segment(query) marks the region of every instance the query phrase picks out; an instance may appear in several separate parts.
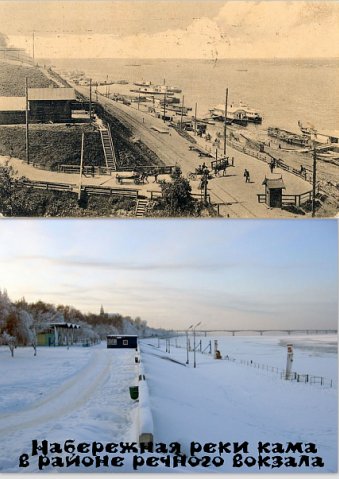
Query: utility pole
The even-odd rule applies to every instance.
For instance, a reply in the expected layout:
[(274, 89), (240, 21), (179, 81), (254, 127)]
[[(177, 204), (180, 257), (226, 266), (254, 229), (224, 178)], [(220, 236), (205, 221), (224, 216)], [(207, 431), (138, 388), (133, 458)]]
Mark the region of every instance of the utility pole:
[(189, 331), (193, 326), (192, 324), (186, 331), (186, 344), (187, 356), (186, 363), (188, 366), (189, 362), (189, 339), (188, 335)]
[(81, 196), (82, 178), (83, 158), (84, 154), (84, 132), (82, 132), (81, 150), (80, 170), (79, 182), (79, 186), (78, 199), (79, 201), (81, 200)]
[(195, 109), (194, 124), (194, 133), (196, 137), (197, 134), (197, 103), (195, 103)]
[(89, 80), (90, 84), (90, 88), (89, 103), (89, 113), (90, 123), (92, 120), (92, 79)]
[(181, 114), (180, 129), (182, 130), (183, 117), (184, 101), (184, 94), (182, 98)]
[(30, 160), (29, 157), (29, 109), (28, 90), (28, 79), (26, 76), (25, 81), (25, 88), (26, 104), (25, 119), (26, 127), (25, 132), (26, 130), (26, 161), (28, 165)]
[(33, 29), (32, 42), (32, 54), (33, 62), (33, 66), (35, 66), (35, 33)]
[(228, 88), (226, 88), (225, 106), (225, 110), (224, 127), (224, 156), (226, 156), (226, 134), (227, 112), (228, 94)]
[(166, 108), (166, 91), (165, 89), (164, 95), (164, 99), (163, 114), (163, 120), (165, 124)]
[(196, 336), (195, 331), (196, 327), (200, 325), (202, 323), (200, 322), (196, 324), (193, 328), (193, 334), (194, 344), (193, 342), (194, 346), (194, 368), (196, 368), (196, 343), (195, 338)]
[(316, 152), (316, 148), (314, 145), (313, 156), (313, 184), (312, 203), (312, 217), (316, 216), (315, 215), (316, 203), (316, 163), (317, 159)]

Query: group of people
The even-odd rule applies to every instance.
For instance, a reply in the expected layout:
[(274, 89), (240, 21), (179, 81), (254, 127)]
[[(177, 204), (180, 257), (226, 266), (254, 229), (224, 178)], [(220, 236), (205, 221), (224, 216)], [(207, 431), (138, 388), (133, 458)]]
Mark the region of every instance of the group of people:
[(152, 183), (157, 183), (158, 181), (158, 177), (159, 173), (158, 170), (153, 170), (149, 172), (142, 170), (134, 173), (135, 175), (139, 175), (139, 179), (140, 183), (150, 182), (148, 180), (149, 176), (154, 176), (154, 182)]
[(205, 163), (205, 161), (203, 164), (198, 166), (196, 169), (196, 173), (200, 175), (204, 175), (208, 176), (209, 174), (209, 170)]

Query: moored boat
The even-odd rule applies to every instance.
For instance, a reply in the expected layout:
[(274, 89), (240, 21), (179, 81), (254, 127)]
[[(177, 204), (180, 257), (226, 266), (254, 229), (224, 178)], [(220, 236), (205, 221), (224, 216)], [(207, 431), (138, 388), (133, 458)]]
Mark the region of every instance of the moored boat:
[(245, 111), (245, 118), (246, 118), (248, 122), (259, 124), (263, 123), (262, 122), (262, 115), (254, 109), (245, 104), (240, 101), (239, 106), (239, 108)]
[[(247, 126), (248, 122), (245, 115), (245, 111), (231, 105), (231, 106), (227, 108), (227, 114), (226, 123), (231, 124), (235, 124), (243, 126)], [(225, 106), (221, 104), (209, 110), (212, 118), (221, 121), (225, 121)]]
[(310, 146), (310, 139), (308, 136), (295, 134), (295, 133), (275, 127), (269, 127), (268, 130), (268, 135), (272, 137), (276, 138), (287, 143), (291, 145), (300, 146), (307, 147), (305, 146)]

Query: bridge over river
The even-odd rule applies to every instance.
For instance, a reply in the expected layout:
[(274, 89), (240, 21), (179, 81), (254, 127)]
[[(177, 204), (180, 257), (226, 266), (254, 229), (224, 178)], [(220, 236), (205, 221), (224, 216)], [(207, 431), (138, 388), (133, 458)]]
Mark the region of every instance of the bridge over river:
[[(316, 334), (337, 334), (337, 329), (203, 329), (196, 329), (195, 332), (196, 335), (203, 335), (207, 336), (208, 333), (221, 333), (219, 334), (227, 333), (233, 336), (237, 335), (253, 333), (261, 336), (267, 333), (286, 333), (287, 335), (300, 334), (305, 334), (309, 335)], [(178, 330), (172, 332), (175, 334), (185, 334), (192, 330), (191, 329), (187, 330)]]

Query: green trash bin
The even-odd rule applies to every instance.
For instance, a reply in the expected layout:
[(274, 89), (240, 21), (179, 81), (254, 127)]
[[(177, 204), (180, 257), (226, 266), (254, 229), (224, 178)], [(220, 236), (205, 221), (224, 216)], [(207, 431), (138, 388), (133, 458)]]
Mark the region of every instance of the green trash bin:
[(139, 390), (138, 386), (132, 386), (134, 387), (129, 387), (130, 395), (131, 399), (136, 400), (138, 399), (139, 395)]

